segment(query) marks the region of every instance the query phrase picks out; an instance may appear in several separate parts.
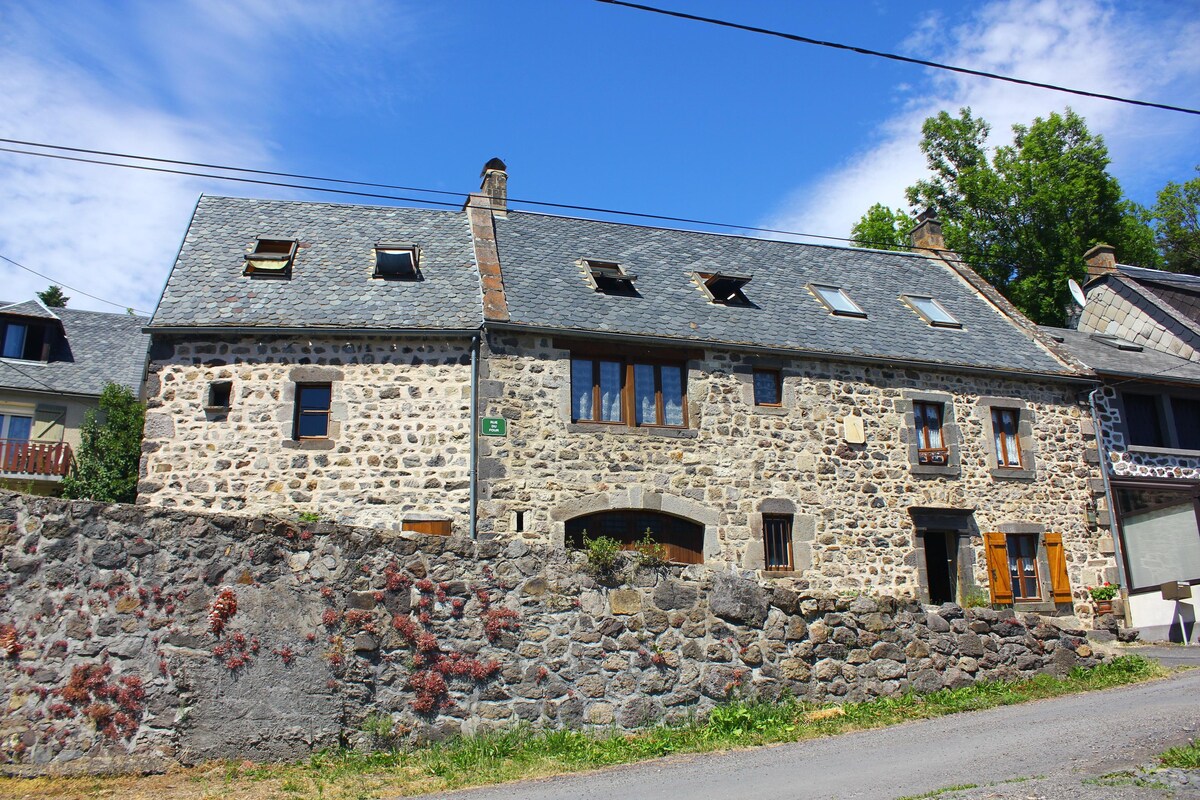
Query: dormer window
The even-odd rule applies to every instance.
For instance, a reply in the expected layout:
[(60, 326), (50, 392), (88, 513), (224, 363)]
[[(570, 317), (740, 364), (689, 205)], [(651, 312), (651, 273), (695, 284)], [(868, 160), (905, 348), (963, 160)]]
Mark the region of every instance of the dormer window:
[(854, 302), (842, 288), (834, 286), (810, 284), (808, 288), (821, 303), (834, 315), (843, 316), (867, 318), (866, 312)]
[(2, 328), (2, 349), (0, 355), (5, 358), (35, 361), (45, 361), (48, 356), (46, 345), (46, 330), (43, 325), (12, 321), (7, 321), (0, 324)]
[(254, 277), (265, 277), (286, 278), (290, 277), (297, 246), (296, 240), (271, 237), (258, 237), (254, 252), (244, 256), (246, 264), (244, 274)]
[(637, 276), (626, 272), (618, 262), (593, 259), (581, 259), (580, 264), (587, 270), (596, 291), (609, 295), (622, 296), (638, 296), (634, 286)]
[(936, 300), (931, 297), (925, 296), (902, 295), (902, 299), (931, 326), (961, 328), (962, 324)]
[(419, 263), (420, 250), (416, 244), (408, 243), (377, 243), (375, 247), (376, 267), (373, 277), (397, 280), (420, 280)]
[(699, 278), (703, 281), (704, 287), (714, 303), (739, 306), (750, 305), (749, 301), (741, 289), (750, 282), (752, 276), (717, 273), (698, 273)]

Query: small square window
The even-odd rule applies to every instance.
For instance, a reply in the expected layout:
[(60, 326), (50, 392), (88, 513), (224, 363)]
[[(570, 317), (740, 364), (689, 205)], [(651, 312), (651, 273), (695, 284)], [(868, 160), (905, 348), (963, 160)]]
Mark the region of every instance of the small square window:
[(324, 438), (328, 438), (332, 388), (330, 384), (297, 384), (296, 390), (294, 429), (294, 438), (298, 440)]
[(938, 466), (946, 466), (949, 460), (949, 450), (945, 445), (942, 432), (944, 409), (943, 404), (930, 402), (914, 402), (913, 407), (918, 446), (918, 462), (923, 465)]
[(279, 238), (259, 237), (254, 252), (244, 256), (245, 264), (244, 274), (254, 277), (263, 277), (286, 278), (290, 276), (297, 245), (296, 240)]
[(834, 286), (812, 284), (809, 287), (819, 301), (823, 303), (833, 315), (866, 318), (867, 313), (851, 299), (844, 289)]
[(961, 328), (962, 324), (937, 301), (931, 297), (923, 296), (902, 295), (903, 300), (921, 316), (926, 322), (935, 327), (948, 327)]
[(620, 296), (639, 296), (634, 286), (637, 276), (626, 272), (618, 262), (592, 259), (581, 259), (579, 263), (587, 270), (596, 291), (607, 295)]
[(228, 410), (231, 404), (231, 395), (232, 383), (227, 381), (211, 382), (208, 388), (208, 394), (206, 407), (209, 409), (220, 410)]
[(415, 244), (405, 243), (379, 243), (375, 245), (376, 267), (373, 277), (400, 280), (416, 280), (420, 278), (419, 267), (419, 249)]
[(764, 562), (766, 571), (792, 571), (794, 567), (792, 544), (792, 529), (793, 519), (792, 515), (774, 515), (764, 514), (762, 518), (763, 524), (764, 548)]
[(753, 373), (753, 381), (754, 401), (755, 405), (760, 406), (779, 407), (782, 402), (782, 382), (779, 370), (767, 369), (756, 369)]
[(750, 302), (742, 290), (751, 280), (751, 276), (716, 273), (697, 273), (703, 283), (705, 289), (714, 303), (733, 306), (749, 306)]

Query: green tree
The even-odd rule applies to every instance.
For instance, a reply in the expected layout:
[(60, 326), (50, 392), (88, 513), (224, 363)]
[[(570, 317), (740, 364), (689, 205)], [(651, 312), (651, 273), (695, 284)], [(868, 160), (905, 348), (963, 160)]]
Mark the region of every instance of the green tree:
[(1086, 269), (1082, 254), (1100, 240), (1113, 245), (1123, 263), (1154, 267), (1161, 265), (1151, 232), (1136, 206), (1124, 199), (1119, 183), (1106, 171), (1110, 160), (1102, 137), (1090, 134), (1083, 118), (1070, 110), (1035, 119), (1031, 125), (1013, 125), (1014, 143), (992, 149), (987, 144), (991, 126), (964, 107), (955, 117), (945, 111), (924, 121), (921, 147), (932, 175), (908, 188), (905, 195), (913, 209), (934, 209), (941, 220), (947, 244), (1029, 316), (1041, 324), (1063, 324), (1069, 300), (1067, 278), (1083, 279)]
[(70, 298), (62, 294), (62, 286), (52, 285), (46, 289), (36, 294), (43, 304), (51, 308), (65, 308)]
[(99, 398), (99, 412), (89, 411), (81, 428), (81, 445), (76, 455), (75, 469), (62, 482), (63, 496), (68, 498), (131, 503), (136, 497), (144, 418), (144, 407), (127, 387), (108, 383)]
[(1148, 214), (1155, 229), (1155, 242), (1163, 256), (1165, 269), (1195, 275), (1200, 274), (1200, 166), (1196, 166), (1197, 176), (1184, 183), (1168, 182), (1158, 195), (1156, 204)]
[(867, 212), (852, 228), (852, 238), (854, 246), (868, 248), (888, 250), (908, 250), (910, 244), (908, 236), (909, 232), (916, 224), (915, 217), (901, 209), (893, 209), (881, 203), (876, 203)]

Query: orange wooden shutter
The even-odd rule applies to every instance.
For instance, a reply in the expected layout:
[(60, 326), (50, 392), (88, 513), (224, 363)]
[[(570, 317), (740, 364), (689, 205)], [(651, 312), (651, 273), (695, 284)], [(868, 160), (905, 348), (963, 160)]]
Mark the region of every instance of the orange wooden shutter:
[(1047, 533), (1043, 536), (1049, 568), (1053, 598), (1055, 603), (1071, 603), (1073, 599), (1066, 564), (1065, 551), (1063, 545), (1061, 533)]
[(984, 540), (992, 604), (1013, 604), (1013, 596), (1009, 571), (1007, 548), (1007, 538), (1004, 533), (994, 532), (983, 533)]
[(451, 535), (451, 520), (405, 520), (402, 526), (402, 530), (410, 532), (414, 532), (435, 535), (447, 536)]

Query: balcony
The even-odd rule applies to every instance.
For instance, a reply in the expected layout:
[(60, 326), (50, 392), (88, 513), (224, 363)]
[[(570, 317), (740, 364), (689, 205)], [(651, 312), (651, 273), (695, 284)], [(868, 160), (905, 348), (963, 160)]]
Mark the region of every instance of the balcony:
[(64, 442), (45, 442), (18, 440), (0, 440), (0, 475), (10, 478), (18, 477), (28, 479), (58, 481), (68, 473), (73, 463), (73, 455), (70, 445)]

